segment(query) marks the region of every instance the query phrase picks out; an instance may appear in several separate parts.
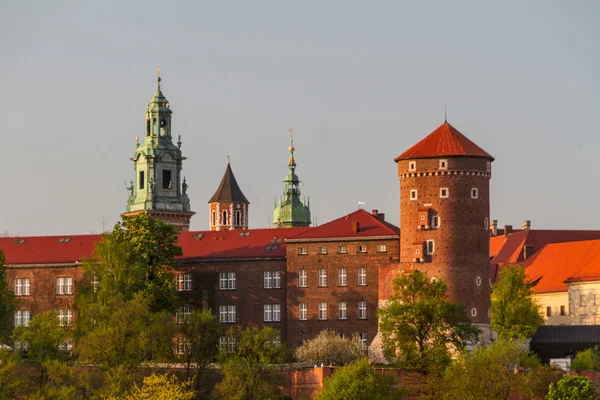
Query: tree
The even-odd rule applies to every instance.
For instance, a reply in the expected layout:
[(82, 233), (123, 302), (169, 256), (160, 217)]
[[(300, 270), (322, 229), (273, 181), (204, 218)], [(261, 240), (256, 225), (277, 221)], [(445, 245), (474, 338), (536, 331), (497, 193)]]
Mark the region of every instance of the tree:
[(594, 400), (598, 394), (593, 383), (585, 377), (577, 375), (566, 375), (555, 383), (551, 383), (547, 397), (548, 400)]
[(450, 352), (463, 349), (465, 340), (475, 340), (479, 330), (472, 325), (461, 304), (449, 302), (445, 299), (447, 285), (441, 280), (430, 280), (425, 273), (417, 271), (395, 277), (393, 282), (394, 294), (385, 307), (379, 309), (380, 326), (386, 358), (401, 367), (425, 372), (444, 368), (450, 361)]
[(446, 399), (468, 399), (473, 400), (496, 399), (506, 399), (512, 394), (517, 393), (533, 398), (545, 394), (549, 384), (548, 379), (555, 381), (560, 378), (556, 369), (547, 371), (543, 369), (539, 360), (536, 355), (528, 350), (527, 346), (524, 342), (507, 339), (501, 339), (491, 345), (479, 347), (470, 353), (465, 352), (449, 366), (444, 375), (444, 395)]
[(591, 348), (586, 350), (578, 352), (575, 358), (571, 364), (571, 369), (580, 372), (586, 370), (593, 370), (597, 371), (600, 370), (600, 353), (596, 350)]
[(27, 367), (23, 364), (22, 360), (17, 353), (7, 349), (0, 349), (0, 400), (5, 400), (14, 399), (21, 395), (31, 386)]
[(334, 373), (333, 375), (325, 379), (322, 392), (315, 398), (318, 400), (343, 400), (347, 399), (372, 400), (400, 399), (406, 395), (406, 390), (399, 390), (396, 386), (396, 381), (393, 375), (387, 374), (375, 374), (367, 359), (363, 358), (357, 362), (338, 369)]
[(295, 356), (298, 361), (304, 361), (318, 364), (322, 363), (342, 365), (359, 360), (364, 354), (359, 336), (356, 334), (349, 338), (342, 338), (338, 332), (334, 330), (324, 330), (312, 339), (303, 341), (302, 345), (296, 349)]
[(0, 249), (0, 344), (6, 343), (10, 335), (11, 329), (11, 320), (16, 304), (14, 293), (8, 286), (7, 275), (7, 269), (5, 265), (5, 258), (4, 254)]
[(19, 343), (30, 362), (35, 364), (39, 369), (38, 383), (40, 388), (43, 388), (48, 379), (48, 375), (47, 362), (54, 360), (65, 360), (69, 355), (64, 345), (66, 341), (71, 335), (70, 331), (65, 327), (60, 325), (55, 311), (49, 311), (35, 316), (30, 320), (28, 328), (22, 325), (15, 328), (12, 336), (15, 343)]
[(191, 313), (188, 319), (184, 321), (179, 326), (178, 332), (181, 338), (185, 341), (184, 354), (179, 357), (186, 365), (186, 378), (190, 379), (190, 372), (192, 363), (194, 364), (195, 374), (195, 387), (198, 388), (203, 373), (208, 365), (214, 361), (219, 353), (219, 339), (221, 335), (221, 328), (218, 319), (212, 314), (210, 310), (198, 311), (196, 310)]
[[(134, 386), (131, 391), (122, 396), (118, 397), (119, 400), (192, 400), (197, 395), (191, 387), (190, 381), (184, 382), (179, 382), (175, 376), (166, 374), (156, 374), (152, 373), (150, 376), (144, 377), (142, 387)], [(107, 400), (117, 400), (117, 398), (110, 396)]]
[(260, 327), (252, 327), (242, 328), (238, 326), (230, 329), (227, 333), (227, 337), (232, 339), (235, 343), (235, 353), (229, 353), (222, 348), (221, 359), (236, 358), (241, 358), (250, 360), (262, 365), (284, 363), (288, 358), (287, 347), (280, 342), (280, 331), (266, 326)]
[(498, 282), (492, 286), (491, 303), (491, 325), (493, 330), (496, 330), (501, 337), (516, 338), (531, 338), (536, 332), (538, 327), (544, 323), (539, 311), (540, 307), (533, 297), (534, 292), (532, 286), (526, 281), (524, 269), (516, 264), (501, 268)]

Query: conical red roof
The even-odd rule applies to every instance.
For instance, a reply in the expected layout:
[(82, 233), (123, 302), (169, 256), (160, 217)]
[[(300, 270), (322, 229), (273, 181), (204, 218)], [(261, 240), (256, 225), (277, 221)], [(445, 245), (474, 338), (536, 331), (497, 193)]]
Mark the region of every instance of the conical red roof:
[(494, 158), (470, 140), (451, 125), (445, 121), (444, 123), (423, 139), (406, 151), (395, 158), (396, 162), (403, 159), (416, 158), (431, 158), (443, 156), (468, 156), (488, 158), (493, 161)]

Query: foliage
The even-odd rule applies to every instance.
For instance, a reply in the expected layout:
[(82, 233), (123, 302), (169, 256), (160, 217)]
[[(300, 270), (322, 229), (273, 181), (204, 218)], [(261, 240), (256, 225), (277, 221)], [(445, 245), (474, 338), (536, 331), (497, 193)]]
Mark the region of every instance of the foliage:
[(217, 318), (212, 314), (210, 310), (198, 311), (196, 310), (191, 313), (188, 319), (184, 323), (179, 325), (178, 334), (187, 341), (184, 350), (184, 354), (180, 356), (180, 360), (186, 364), (187, 379), (190, 377), (190, 370), (193, 362), (195, 368), (195, 384), (197, 389), (200, 382), (201, 377), (204, 371), (209, 364), (214, 361), (219, 353), (219, 338), (221, 335), (221, 328)]
[(585, 377), (576, 375), (566, 375), (557, 382), (551, 384), (546, 399), (551, 400), (594, 400), (598, 394), (593, 383)]
[(232, 357), (238, 359), (240, 358), (250, 360), (259, 365), (276, 364), (286, 362), (288, 358), (287, 348), (280, 340), (280, 331), (266, 326), (260, 327), (252, 327), (242, 328), (237, 326), (228, 330), (227, 336), (235, 341), (235, 354), (229, 353), (226, 348), (221, 348), (221, 360), (226, 360)]
[(246, 357), (231, 356), (222, 366), (223, 380), (215, 386), (215, 394), (217, 398), (231, 400), (261, 400), (280, 399), (279, 387), (283, 382), (283, 376), (274, 369), (260, 364), (255, 357)]
[(597, 371), (600, 370), (600, 353), (596, 350), (591, 348), (586, 350), (578, 352), (575, 357), (571, 364), (571, 369), (580, 372), (586, 370), (593, 370)]
[(545, 394), (549, 383), (558, 379), (556, 369), (545, 371), (536, 355), (528, 350), (525, 342), (502, 339), (488, 346), (482, 346), (470, 353), (464, 353), (448, 367), (444, 375), (445, 391), (445, 399), (470, 399), (474, 400), (495, 399), (506, 399), (512, 393), (533, 397)]
[(305, 340), (300, 347), (296, 349), (295, 354), (296, 360), (319, 364), (322, 362), (329, 364), (344, 365), (359, 360), (364, 354), (361, 345), (359, 336), (356, 334), (349, 338), (342, 338), (338, 332), (334, 330), (323, 330), (316, 336), (309, 340)]
[(538, 327), (543, 324), (543, 319), (540, 314), (539, 310), (540, 306), (533, 297), (534, 292), (532, 286), (526, 281), (524, 269), (516, 264), (501, 268), (498, 282), (493, 285), (491, 299), (491, 323), (492, 329), (497, 331), (500, 337), (515, 338), (531, 338), (535, 333)]
[(430, 280), (424, 272), (414, 271), (409, 274), (398, 275), (393, 281), (394, 293), (385, 307), (379, 309), (378, 313), (386, 358), (402, 368), (424, 371), (441, 370), (450, 362), (450, 351), (463, 349), (465, 340), (476, 340), (479, 330), (472, 325), (461, 304), (449, 302), (445, 299), (447, 286), (442, 280)]
[(78, 371), (73, 367), (64, 362), (57, 360), (44, 361), (44, 367), (48, 372), (48, 379), (46, 385), (37, 393), (28, 398), (32, 400), (59, 400), (88, 399), (88, 394), (91, 390), (91, 382), (88, 378), (88, 374), (82, 371)]
[(5, 258), (4, 254), (0, 249), (0, 344), (6, 343), (10, 335), (11, 327), (11, 319), (16, 303), (13, 291), (8, 287), (7, 274), (7, 269), (5, 265)]
[(54, 360), (61, 360), (66, 359), (69, 355), (67, 351), (60, 348), (70, 336), (70, 331), (65, 327), (60, 325), (55, 311), (49, 311), (35, 316), (30, 320), (28, 328), (22, 325), (15, 328), (12, 336), (14, 341), (27, 348), (22, 351), (26, 354), (28, 361), (36, 364), (39, 368), (38, 384), (41, 388), (46, 384), (48, 377), (47, 362)]
[(400, 390), (396, 387), (396, 381), (393, 375), (387, 374), (375, 374), (367, 359), (363, 358), (357, 362), (338, 369), (334, 373), (333, 375), (325, 379), (322, 392), (317, 396), (317, 400), (339, 400), (352, 399), (373, 400), (400, 399), (406, 395), (406, 391)]
[(23, 393), (30, 385), (26, 369), (21, 359), (17, 353), (7, 349), (0, 349), (0, 400), (7, 400), (16, 398), (18, 393), (19, 394)]
[[(190, 382), (179, 382), (175, 376), (166, 374), (153, 374), (144, 378), (142, 387), (134, 386), (131, 391), (122, 396), (118, 397), (119, 400), (143, 400), (147, 399), (158, 400), (192, 400), (195, 396), (195, 391), (190, 388)], [(110, 396), (107, 400), (117, 400), (117, 397)]]

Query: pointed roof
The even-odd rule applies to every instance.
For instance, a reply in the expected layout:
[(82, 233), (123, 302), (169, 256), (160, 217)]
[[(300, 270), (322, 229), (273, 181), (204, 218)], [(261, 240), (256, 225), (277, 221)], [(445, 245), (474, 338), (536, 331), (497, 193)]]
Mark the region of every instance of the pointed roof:
[(488, 158), (493, 162), (494, 158), (461, 133), (446, 121), (423, 139), (406, 151), (395, 158), (396, 162), (403, 159), (414, 158), (433, 158), (441, 156), (467, 156)]
[(219, 186), (216, 192), (209, 201), (209, 203), (218, 202), (236, 202), (249, 204), (249, 202), (241, 190), (237, 182), (233, 173), (229, 162), (228, 162), (226, 170)]

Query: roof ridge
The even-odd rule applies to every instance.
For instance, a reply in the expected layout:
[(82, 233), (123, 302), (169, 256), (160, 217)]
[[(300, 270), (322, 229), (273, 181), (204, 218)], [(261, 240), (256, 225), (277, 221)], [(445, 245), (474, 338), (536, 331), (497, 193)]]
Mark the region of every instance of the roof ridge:
[(373, 219), (373, 220), (384, 228), (390, 231), (393, 235), (397, 235), (398, 233), (394, 231), (388, 226), (387, 225), (386, 221), (383, 221), (379, 218), (371, 213), (369, 213), (365, 210), (363, 209), (359, 209), (364, 212)]

